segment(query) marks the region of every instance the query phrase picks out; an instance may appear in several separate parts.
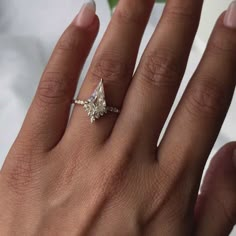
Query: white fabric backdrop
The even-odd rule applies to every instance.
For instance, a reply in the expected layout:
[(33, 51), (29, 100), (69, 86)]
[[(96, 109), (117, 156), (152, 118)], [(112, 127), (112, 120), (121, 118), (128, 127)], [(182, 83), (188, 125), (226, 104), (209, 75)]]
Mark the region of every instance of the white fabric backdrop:
[[(41, 74), (51, 52), (58, 38), (77, 13), (82, 5), (82, 1), (76, 0), (42, 0), (38, 1), (26, 0), (1, 0), (0, 5), (0, 70), (1, 74), (0, 81), (0, 158), (0, 166), (1, 166), (8, 151), (18, 133), (37, 86)], [(235, 98), (222, 130), (213, 150), (213, 153), (225, 143), (236, 139), (235, 125), (236, 117), (236, 101)], [(99, 0), (97, 3), (97, 14), (99, 15), (101, 22), (100, 32), (97, 39), (91, 54), (86, 64), (83, 72), (81, 78), (83, 78), (88, 67), (92, 55), (99, 42), (110, 18), (110, 13), (106, 0)], [(194, 44), (190, 59), (184, 80), (178, 96), (177, 102), (188, 80), (194, 71), (202, 55), (202, 42), (197, 38)], [(141, 47), (140, 52), (142, 52), (160, 16), (161, 11), (163, 7), (159, 5), (155, 7), (144, 37)], [(207, 133), (207, 130), (202, 131)]]

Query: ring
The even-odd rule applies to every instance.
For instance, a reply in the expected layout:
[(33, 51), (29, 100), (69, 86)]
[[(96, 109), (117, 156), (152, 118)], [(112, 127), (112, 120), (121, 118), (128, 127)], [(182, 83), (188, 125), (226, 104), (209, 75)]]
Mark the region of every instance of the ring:
[(78, 105), (82, 105), (87, 113), (90, 119), (91, 123), (93, 123), (97, 120), (102, 117), (109, 112), (116, 113), (120, 113), (120, 111), (119, 109), (115, 107), (111, 107), (107, 106), (105, 98), (105, 94), (104, 89), (103, 80), (102, 78), (97, 87), (94, 91), (93, 93), (88, 100), (85, 101), (81, 100), (76, 100), (78, 99), (73, 100), (73, 104)]

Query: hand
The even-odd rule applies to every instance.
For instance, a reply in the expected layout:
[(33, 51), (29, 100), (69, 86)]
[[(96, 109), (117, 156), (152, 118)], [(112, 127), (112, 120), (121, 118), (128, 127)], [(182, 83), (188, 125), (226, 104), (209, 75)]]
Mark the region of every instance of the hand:
[(171, 108), (183, 76), (191, 47), (199, 22), (202, 0), (169, 0), (162, 17), (144, 53), (137, 69), (134, 74), (136, 58), (141, 39), (155, 0), (120, 0), (106, 33), (97, 51), (79, 94), (79, 99), (86, 100), (103, 77), (107, 104), (121, 109), (121, 114), (109, 113), (92, 124), (83, 106), (75, 106), (69, 120), (69, 114), (79, 75), (99, 28), (99, 21), (92, 1), (86, 4), (59, 41), (46, 68), (22, 128), (6, 159), (0, 175), (0, 235), (48, 235), (53, 236), (63, 235), (124, 236), (128, 235), (167, 236), (186, 235), (209, 236), (227, 236), (236, 221), (236, 164), (234, 169), (232, 158), (236, 143), (231, 143), (219, 152), (209, 170), (202, 190), (202, 194), (198, 196), (200, 181), (205, 163), (219, 132), (231, 101), (235, 86), (236, 42), (236, 7), (233, 3), (228, 12), (221, 15), (216, 25), (203, 58), (191, 80), (158, 148), (157, 143), (161, 131)]

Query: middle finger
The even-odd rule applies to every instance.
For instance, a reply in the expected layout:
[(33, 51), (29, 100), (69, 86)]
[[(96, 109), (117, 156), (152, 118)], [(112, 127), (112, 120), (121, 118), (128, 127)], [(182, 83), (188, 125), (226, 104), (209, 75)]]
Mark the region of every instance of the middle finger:
[(148, 46), (145, 51), (139, 66), (129, 89), (123, 108), (123, 112), (120, 117), (115, 128), (115, 135), (121, 135), (125, 132), (130, 134), (129, 139), (136, 139), (141, 136), (145, 146), (149, 147), (153, 150), (156, 150), (157, 140), (161, 130), (165, 122), (177, 92), (186, 67), (189, 54), (198, 25), (202, 6), (202, 0), (188, 1), (190, 0), (168, 0), (160, 22)]

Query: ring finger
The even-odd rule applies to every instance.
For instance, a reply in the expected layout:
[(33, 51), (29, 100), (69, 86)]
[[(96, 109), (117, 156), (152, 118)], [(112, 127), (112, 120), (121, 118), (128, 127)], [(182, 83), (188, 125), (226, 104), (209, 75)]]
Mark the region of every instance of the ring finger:
[[(150, 14), (153, 6), (154, 0), (139, 0), (135, 1), (131, 0), (120, 0), (118, 5), (113, 15), (111, 22), (105, 35), (96, 53), (84, 82), (80, 91), (79, 96), (80, 100), (87, 100), (97, 86), (102, 77), (104, 84), (107, 104), (110, 106), (121, 108), (123, 100), (132, 77), (140, 42)], [(86, 130), (87, 137), (94, 143), (102, 143), (109, 135), (112, 129), (117, 116), (116, 114), (111, 114), (97, 121), (91, 126), (90, 120), (87, 116), (87, 113), (82, 106), (76, 106), (73, 112), (70, 124), (68, 128), (68, 132), (70, 135), (74, 132)]]

